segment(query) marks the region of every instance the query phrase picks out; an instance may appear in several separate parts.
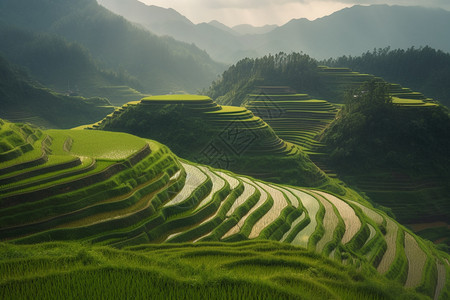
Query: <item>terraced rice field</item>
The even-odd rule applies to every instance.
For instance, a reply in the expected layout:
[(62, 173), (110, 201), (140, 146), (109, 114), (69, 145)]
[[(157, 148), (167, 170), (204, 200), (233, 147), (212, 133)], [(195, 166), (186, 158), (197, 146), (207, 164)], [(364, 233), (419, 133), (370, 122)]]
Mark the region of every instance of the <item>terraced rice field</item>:
[[(306, 248), (356, 268), (362, 266), (385, 276), (389, 279), (415, 289), (431, 297), (448, 294), (448, 284), (444, 276), (450, 270), (448, 265), (435, 265), (448, 257), (428, 246), (387, 216), (357, 199), (350, 200), (322, 191), (273, 184), (180, 160), (163, 145), (128, 135), (119, 136), (130, 140), (119, 157), (106, 155), (114, 143), (90, 149), (87, 145), (90, 139), (115, 138), (113, 133), (88, 131), (81, 133), (70, 131), (44, 131), (41, 136), (49, 136), (48, 140), (38, 137), (38, 148), (49, 160), (36, 160), (37, 155), (28, 162), (18, 157), (12, 158), (7, 167), (0, 166), (0, 182), (19, 176), (31, 182), (25, 190), (4, 184), (0, 188), (9, 192), (0, 194), (0, 241), (16, 244), (29, 244), (52, 241), (81, 241), (120, 248), (136, 245), (163, 243), (169, 247), (169, 243), (188, 242), (228, 242), (273, 240), (302, 251)], [(27, 135), (19, 129), (4, 122), (0, 128), (14, 128), (14, 132), (23, 137)], [(52, 153), (71, 158), (57, 165)], [(62, 179), (53, 174), (62, 170), (68, 175)], [(89, 168), (82, 168), (83, 161), (93, 162)], [(238, 262), (260, 269), (250, 262)], [(75, 165), (67, 164), (72, 161), (78, 161)], [(230, 268), (240, 267), (231, 263)]]
[(260, 219), (256, 223), (253, 227), (248, 238), (252, 239), (258, 237), (262, 231), (279, 217), (281, 211), (288, 206), (288, 204), (284, 196), (281, 191), (277, 190), (266, 184), (262, 183), (258, 183), (258, 186), (272, 196), (273, 204), (267, 213)]
[[(250, 167), (243, 168), (240, 164), (245, 156), (249, 160), (250, 158), (261, 157), (265, 160), (269, 156), (279, 159), (284, 159), (296, 162), (305, 160), (300, 151), (299, 147), (282, 139), (271, 129), (269, 125), (244, 107), (223, 106), (219, 105), (207, 96), (193, 95), (164, 95), (144, 98), (140, 101), (127, 103), (104, 119), (92, 125), (83, 127), (85, 129), (96, 129), (117, 130), (107, 128), (116, 121), (120, 122), (122, 115), (128, 112), (132, 115), (134, 112), (145, 113), (164, 110), (165, 105), (176, 105), (182, 111), (187, 121), (194, 123), (201, 122), (208, 130), (209, 139), (200, 142), (195, 147), (187, 146), (191, 150), (190, 154), (197, 162), (214, 166), (220, 168), (226, 168), (240, 171), (247, 175), (256, 176), (262, 179), (274, 178), (278, 176), (280, 171), (264, 167), (255, 163), (251, 165), (254, 169)], [(317, 169), (318, 181), (325, 179), (324, 175)], [(150, 137), (154, 134), (149, 127), (147, 132)]]
[(262, 92), (259, 94), (252, 94), (248, 96), (245, 107), (267, 122), (281, 138), (292, 143), (300, 146), (306, 153), (315, 153), (322, 146), (315, 138), (335, 117), (337, 112), (337, 108), (327, 101), (314, 99), (305, 94), (279, 94), (275, 95)]
[(333, 205), (324, 197), (315, 193), (314, 194), (324, 207), (325, 209), (325, 213), (322, 222), (324, 229), (324, 233), (321, 239), (317, 242), (316, 248), (318, 252), (322, 252), (326, 244), (332, 242), (337, 227), (339, 222), (339, 219), (336, 213), (335, 213)]
[(182, 164), (186, 171), (187, 176), (186, 177), (186, 181), (184, 185), (182, 190), (172, 199), (167, 203), (163, 206), (168, 206), (177, 205), (185, 201), (199, 185), (205, 182), (208, 178), (204, 171), (201, 170), (197, 167), (192, 165), (186, 164)]
[(336, 197), (332, 195), (322, 192), (318, 191), (317, 194), (321, 195), (329, 201), (335, 206), (343, 220), (345, 225), (345, 232), (342, 238), (342, 243), (345, 244), (349, 242), (356, 234), (360, 230), (361, 226), (361, 222), (354, 212), (353, 208), (348, 205), (347, 203)]
[(317, 227), (317, 215), (319, 211), (320, 207), (318, 200), (311, 195), (302, 191), (292, 188), (287, 189), (297, 196), (301, 201), (303, 206), (308, 213), (310, 221), (303, 230), (300, 231), (291, 242), (294, 245), (302, 246), (303, 247), (307, 247), (310, 236), (313, 234)]
[[(264, 205), (268, 199), (268, 193), (256, 184), (255, 187), (259, 192), (260, 196), (256, 204), (241, 218), (240, 218), (239, 222), (226, 233), (225, 234), (222, 238), (222, 239), (226, 239), (226, 238), (238, 233), (239, 233), (247, 220), (247, 218)], [(242, 178), (245, 181), (249, 184), (250, 184), (251, 180)]]
[[(337, 96), (342, 93), (351, 88), (357, 89), (362, 83), (375, 79), (381, 79), (371, 75), (354, 72), (347, 68), (333, 68), (321, 66), (319, 72), (321, 79), (330, 89), (335, 91), (334, 96)], [(405, 88), (398, 84), (390, 83), (389, 86), (389, 93), (393, 98), (394, 103), (403, 107), (432, 107), (438, 105), (431, 99), (425, 97), (422, 93), (415, 92), (408, 88)], [(329, 100), (335, 102), (337, 101), (330, 98)]]
[(397, 247), (397, 239), (399, 228), (397, 224), (393, 221), (389, 219), (386, 219), (387, 223), (386, 228), (386, 233), (385, 240), (386, 238), (387, 247), (386, 251), (383, 256), (381, 261), (377, 268), (379, 273), (384, 274), (388, 272), (390, 267), (393, 263), (395, 259)]
[(408, 275), (407, 280), (405, 284), (406, 287), (411, 288), (417, 287), (421, 282), (423, 274), (422, 271), (424, 268), (426, 263), (427, 257), (425, 253), (420, 247), (417, 242), (411, 234), (405, 232), (405, 252), (408, 259)]

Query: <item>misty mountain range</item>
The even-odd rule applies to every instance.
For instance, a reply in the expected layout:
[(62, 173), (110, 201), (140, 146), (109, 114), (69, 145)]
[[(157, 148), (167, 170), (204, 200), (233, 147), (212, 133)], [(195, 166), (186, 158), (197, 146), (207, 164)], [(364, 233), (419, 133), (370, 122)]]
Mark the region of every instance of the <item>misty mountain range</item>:
[(175, 10), (146, 5), (136, 0), (97, 0), (102, 5), (133, 22), (137, 23), (158, 35), (167, 35), (184, 42), (193, 43), (210, 54), (212, 58), (220, 62), (233, 63), (244, 57), (255, 57), (277, 52), (304, 52), (317, 59), (325, 59), (345, 55), (359, 55), (369, 50), (386, 47), (401, 48), (428, 46), (450, 53), (450, 12), (442, 9), (435, 9), (420, 7), (392, 6), (385, 5), (355, 6), (338, 11), (329, 16), (310, 21), (306, 19), (294, 19), (282, 26), (269, 25), (264, 27), (254, 27), (250, 25), (241, 25), (230, 28), (216, 21), (205, 23), (195, 24)]
[[(67, 57), (67, 60), (79, 67), (77, 59), (90, 60), (100, 69), (111, 71), (125, 78), (114, 85), (129, 85), (134, 82), (133, 87), (139, 88), (141, 92), (156, 94), (177, 91), (194, 92), (209, 85), (224, 68), (224, 66), (212, 60), (208, 54), (193, 45), (177, 41), (170, 37), (160, 37), (142, 28), (138, 28), (122, 17), (111, 12), (93, 0), (1, 0), (0, 5), (0, 35), (9, 37), (7, 41), (3, 40), (0, 50), (7, 59), (15, 63), (26, 65), (31, 71), (42, 68), (39, 73), (51, 69), (50, 63), (59, 59), (59, 55), (36, 55), (36, 53), (59, 53)], [(67, 68), (67, 75), (58, 75), (64, 83), (70, 79), (71, 85), (82, 85), (81, 82), (85, 82), (88, 72), (81, 70), (79, 78), (68, 78), (74, 73), (72, 68)], [(78, 57), (69, 56), (64, 49), (80, 49), (80, 51), (73, 51)], [(45, 79), (47, 85), (59, 87), (60, 83)], [(54, 44), (62, 45), (56, 51), (50, 46)], [(21, 37), (26, 37), (27, 42), (26, 46), (20, 41)], [(47, 43), (49, 39), (59, 40), (59, 43)], [(100, 86), (113, 84), (102, 80)], [(39, 35), (49, 35), (44, 41)], [(26, 32), (34, 33), (33, 38)], [(39, 68), (31, 66), (38, 64)], [(63, 45), (66, 41), (70, 45)]]

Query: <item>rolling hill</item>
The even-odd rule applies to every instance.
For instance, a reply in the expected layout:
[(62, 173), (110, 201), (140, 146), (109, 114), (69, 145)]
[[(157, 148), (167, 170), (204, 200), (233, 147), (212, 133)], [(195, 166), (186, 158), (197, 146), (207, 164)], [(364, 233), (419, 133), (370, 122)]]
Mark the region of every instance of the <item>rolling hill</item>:
[[(169, 255), (173, 250), (172, 263), (178, 269), (204, 263), (204, 271), (192, 273), (207, 276), (218, 266), (236, 273), (237, 280), (223, 286), (232, 293), (235, 285), (250, 271), (256, 280), (264, 278), (268, 270), (282, 277), (279, 285), (262, 286), (275, 288), (268, 293), (287, 293), (293, 298), (300, 298), (303, 290), (297, 286), (303, 279), (312, 283), (304, 288), (309, 294), (318, 288), (313, 282), (321, 282), (320, 293), (329, 293), (338, 298), (344, 293), (349, 299), (359, 294), (363, 297), (389, 299), (402, 292), (398, 285), (402, 285), (424, 297), (445, 299), (449, 292), (448, 275), (450, 271), (448, 256), (421, 239), (349, 190), (345, 196), (339, 197), (321, 190), (277, 185), (178, 159), (165, 145), (126, 134), (88, 130), (56, 130), (42, 131), (32, 126), (1, 121), (0, 186), (0, 238), (4, 243), (0, 247), (0, 267), (4, 268), (1, 291), (9, 295), (29, 293), (37, 286), (42, 286), (41, 292), (48, 293), (55, 289), (64, 294), (60, 280), (78, 282), (83, 278), (94, 278), (114, 269), (120, 279), (124, 270), (133, 278), (146, 269), (157, 276), (162, 270), (149, 267), (166, 265), (152, 254), (154, 262), (145, 258), (147, 251)], [(81, 241), (122, 248), (137, 245), (124, 252), (107, 248), (92, 248), (75, 244), (43, 244), (32, 246), (18, 246), (50, 241)], [(179, 282), (176, 278), (159, 277), (170, 286)], [(385, 280), (392, 280), (391, 290), (381, 291)], [(35, 272), (52, 275), (38, 278), (32, 277)], [(86, 267), (95, 263), (96, 268), (76, 269), (79, 264)], [(149, 242), (165, 244), (160, 246), (141, 245)], [(252, 243), (230, 244), (226, 243), (247, 240)], [(374, 278), (379, 283), (372, 287), (369, 278)], [(59, 272), (63, 266), (59, 261), (66, 261), (64, 273)], [(195, 242), (191, 245), (171, 244), (181, 242)], [(253, 283), (245, 286), (255, 293)], [(345, 271), (336, 272), (343, 262)], [(308, 251), (287, 244), (307, 247)], [(280, 242), (275, 243), (260, 241), (268, 239)], [(113, 266), (107, 257), (115, 257)], [(139, 267), (132, 262), (138, 258)], [(309, 279), (309, 272), (316, 274)], [(102, 266), (111, 266), (106, 271)], [(25, 278), (35, 278), (32, 282)]]

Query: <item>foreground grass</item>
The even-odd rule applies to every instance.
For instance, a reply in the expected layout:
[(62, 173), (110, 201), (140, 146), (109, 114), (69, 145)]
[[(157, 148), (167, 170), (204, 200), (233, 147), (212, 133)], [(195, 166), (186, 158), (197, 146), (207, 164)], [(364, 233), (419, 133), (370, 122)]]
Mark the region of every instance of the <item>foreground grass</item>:
[(368, 267), (364, 266), (358, 270), (327, 259), (315, 253), (288, 245), (272, 242), (261, 241), (231, 244), (211, 243), (137, 246), (123, 250), (106, 247), (83, 245), (79, 243), (48, 243), (25, 246), (6, 244), (0, 244), (0, 299), (71, 299), (75, 298), (80, 299), (421, 299), (420, 297), (381, 277)]

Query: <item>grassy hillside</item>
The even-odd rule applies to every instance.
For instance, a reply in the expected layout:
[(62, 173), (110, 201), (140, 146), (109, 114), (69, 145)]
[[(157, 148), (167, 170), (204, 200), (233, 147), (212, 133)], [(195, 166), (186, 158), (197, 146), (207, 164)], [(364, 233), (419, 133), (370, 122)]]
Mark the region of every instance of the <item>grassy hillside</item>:
[(112, 110), (108, 101), (101, 98), (91, 98), (73, 97), (56, 93), (31, 80), (28, 76), (25, 71), (11, 64), (0, 56), (0, 117), (13, 121), (20, 122), (28, 122), (46, 128), (69, 128), (97, 120), (107, 114)]
[[(124, 99), (129, 101), (138, 100), (144, 96), (136, 91), (134, 95), (128, 92), (132, 90), (128, 87), (128, 91), (118, 88), (124, 86), (132, 86), (137, 89), (141, 89), (138, 81), (122, 71), (121, 73), (103, 70), (86, 49), (76, 42), (68, 42), (59, 36), (42, 33), (38, 34), (23, 30), (0, 22), (0, 38), (3, 42), (0, 46), (0, 52), (11, 62), (26, 68), (35, 80), (52, 89), (61, 93), (76, 94), (86, 97), (105, 97), (113, 103), (123, 104)], [(117, 87), (112, 94), (108, 90), (112, 87)]]
[(92, 127), (104, 130), (125, 132), (157, 140), (169, 146), (174, 153), (190, 160), (220, 168), (226, 169), (275, 182), (309, 186), (329, 186), (338, 192), (340, 188), (330, 181), (309, 159), (299, 148), (279, 138), (267, 124), (244, 108), (218, 105), (208, 97), (204, 96), (180, 95), (165, 95), (145, 98), (137, 103), (130, 103)]
[(89, 299), (121, 298), (148, 299), (325, 299), (427, 299), (371, 272), (344, 265), (306, 250), (275, 242), (257, 241), (233, 244), (211, 243), (172, 245), (149, 245), (121, 250), (108, 247), (90, 246), (77, 243), (49, 243), (26, 246), (19, 246), (8, 244), (0, 244), (0, 296), (4, 299), (23, 299), (31, 296), (40, 299), (82, 298), (88, 295)]
[[(254, 274), (257, 278), (267, 278), (265, 270), (271, 270), (280, 276), (281, 287), (268, 285), (276, 289), (297, 295), (297, 282), (302, 282), (301, 269), (315, 277), (324, 272), (324, 278), (332, 275), (333, 281), (325, 280), (319, 285), (331, 286), (326, 290), (338, 298), (349, 293), (349, 299), (360, 293), (372, 300), (374, 292), (366, 278), (374, 278), (378, 282), (388, 279), (394, 282), (387, 291), (397, 296), (399, 284), (412, 289), (423, 296), (445, 298), (448, 294), (448, 256), (416, 236), (382, 212), (373, 208), (356, 194), (347, 188), (345, 196), (338, 196), (319, 190), (278, 185), (180, 160), (163, 145), (123, 133), (86, 130), (58, 130), (42, 131), (26, 125), (1, 121), (0, 216), (0, 240), (19, 245), (55, 241), (76, 241), (121, 247), (153, 243), (166, 243), (194, 242), (194, 249), (196, 242), (233, 242), (251, 240), (274, 240), (285, 244), (241, 244), (236, 246), (255, 250), (257, 254), (242, 257), (244, 251), (238, 251), (239, 259), (216, 259), (221, 256), (228, 257), (229, 245), (198, 245), (206, 248), (205, 255), (214, 255), (211, 259), (199, 254), (182, 254), (180, 246), (146, 246), (131, 249), (135, 251), (170, 252), (171, 247), (180, 258), (175, 264), (182, 263), (184, 257), (204, 265), (204, 277), (217, 266), (238, 274)], [(15, 294), (42, 285), (46, 287), (54, 283), (59, 291), (60, 280), (74, 280), (75, 284), (82, 278), (97, 278), (104, 270), (67, 271), (62, 278), (54, 272), (37, 285), (20, 280), (32, 275), (34, 261), (17, 259), (18, 252), (29, 253), (26, 247), (3, 245), (0, 254), (5, 259), (0, 264), (6, 271), (3, 291)], [(129, 253), (124, 253), (124, 262), (114, 255), (115, 262), (113, 266), (94, 249), (78, 248), (75, 260), (62, 258), (68, 267), (80, 266), (76, 259), (81, 258), (84, 265), (105, 263), (115, 269), (127, 264)], [(343, 271), (328, 273), (329, 267), (316, 265), (314, 261), (302, 261), (301, 256), (290, 255), (286, 251), (320, 259), (322, 255), (335, 261), (337, 268), (341, 268), (341, 263), (348, 265)], [(53, 270), (62, 264), (38, 256), (35, 267)], [(84, 247), (58, 244), (54, 249), (57, 253), (67, 247)], [(288, 268), (292, 267), (293, 277), (282, 277)], [(286, 244), (308, 248), (313, 254)], [(146, 263), (145, 254), (138, 254), (139, 260)], [(364, 272), (353, 278), (352, 272)], [(337, 285), (336, 278), (345, 281)], [(348, 288), (354, 280), (360, 282)], [(23, 262), (24, 269), (17, 268)]]
[(0, 20), (9, 25), (37, 32), (45, 32), (59, 35), (72, 42), (76, 42), (88, 49), (92, 56), (106, 68), (119, 73), (123, 71), (138, 79), (144, 90), (141, 92), (153, 94), (184, 90), (192, 91), (207, 86), (220, 70), (222, 66), (212, 61), (208, 55), (193, 45), (179, 42), (167, 37), (158, 37), (145, 30), (138, 27), (102, 7), (94, 0), (63, 0), (36, 0), (31, 3), (27, 0), (5, 0), (0, 3)]

